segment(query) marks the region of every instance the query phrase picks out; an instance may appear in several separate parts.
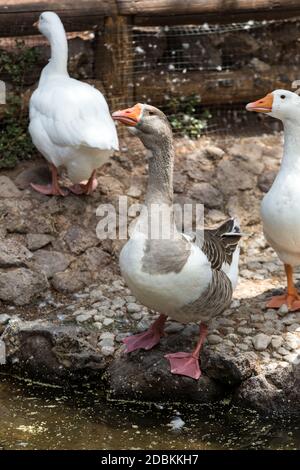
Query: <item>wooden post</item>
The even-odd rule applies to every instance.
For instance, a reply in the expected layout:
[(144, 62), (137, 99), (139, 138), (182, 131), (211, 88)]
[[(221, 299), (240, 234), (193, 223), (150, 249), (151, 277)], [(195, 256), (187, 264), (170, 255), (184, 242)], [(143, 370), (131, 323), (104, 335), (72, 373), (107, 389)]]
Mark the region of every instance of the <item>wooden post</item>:
[(106, 97), (112, 110), (116, 110), (133, 104), (134, 96), (133, 65), (133, 51), (131, 21), (130, 17), (115, 16), (106, 18), (104, 22), (104, 29), (99, 31), (96, 43), (95, 70), (96, 78), (102, 81), (105, 91)]

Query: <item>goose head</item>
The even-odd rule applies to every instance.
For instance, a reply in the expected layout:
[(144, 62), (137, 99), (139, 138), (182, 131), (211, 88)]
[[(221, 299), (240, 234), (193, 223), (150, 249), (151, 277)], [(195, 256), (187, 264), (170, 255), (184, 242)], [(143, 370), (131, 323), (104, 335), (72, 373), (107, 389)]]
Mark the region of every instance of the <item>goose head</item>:
[(62, 23), (59, 17), (56, 13), (52, 12), (43, 12), (40, 16), (38, 21), (34, 24), (43, 35), (48, 38), (49, 42), (50, 41), (52, 37), (56, 32), (62, 28), (63, 28)]
[(300, 121), (300, 96), (293, 92), (281, 89), (278, 89), (268, 94), (263, 98), (251, 103), (247, 104), (246, 109), (249, 111), (258, 112), (267, 114), (284, 122), (289, 121)]
[(113, 119), (122, 123), (129, 127), (132, 132), (140, 138), (146, 148), (151, 150), (158, 146), (161, 147), (163, 142), (172, 142), (172, 131), (168, 120), (165, 114), (157, 108), (148, 104), (143, 104), (139, 103), (132, 107), (117, 111), (112, 114)]

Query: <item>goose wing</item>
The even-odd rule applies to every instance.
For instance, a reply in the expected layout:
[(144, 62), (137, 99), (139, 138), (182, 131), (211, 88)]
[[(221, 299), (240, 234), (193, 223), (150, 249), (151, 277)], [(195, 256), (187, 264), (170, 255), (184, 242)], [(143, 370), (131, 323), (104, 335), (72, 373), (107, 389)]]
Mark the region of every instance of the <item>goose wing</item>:
[(118, 140), (115, 125), (110, 115), (109, 109), (105, 99), (101, 92), (90, 85), (68, 77), (50, 79), (35, 91), (30, 102), (30, 120), (38, 119), (49, 138), (55, 144), (61, 146), (72, 146), (76, 147), (85, 146), (102, 150), (118, 150)]

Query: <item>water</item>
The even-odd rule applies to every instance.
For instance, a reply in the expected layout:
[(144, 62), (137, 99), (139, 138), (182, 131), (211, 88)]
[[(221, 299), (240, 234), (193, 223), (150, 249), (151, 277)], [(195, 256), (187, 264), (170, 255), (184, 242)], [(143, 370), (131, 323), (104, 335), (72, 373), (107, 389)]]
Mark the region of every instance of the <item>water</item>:
[(117, 403), (107, 400), (93, 389), (72, 389), (67, 392), (59, 388), (38, 386), (28, 381), (18, 381), (0, 375), (0, 449), (168, 449), (300, 449), (300, 423), (295, 423), (295, 419), (276, 421), (260, 417), (252, 411), (242, 412), (224, 407), (217, 409), (211, 409), (195, 405), (154, 405)]

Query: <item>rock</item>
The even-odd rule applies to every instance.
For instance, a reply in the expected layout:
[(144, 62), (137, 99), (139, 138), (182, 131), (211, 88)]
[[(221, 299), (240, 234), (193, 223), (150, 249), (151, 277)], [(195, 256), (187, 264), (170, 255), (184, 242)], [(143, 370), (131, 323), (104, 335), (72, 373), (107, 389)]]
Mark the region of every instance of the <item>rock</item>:
[(9, 239), (0, 240), (0, 268), (18, 267), (26, 265), (28, 261), (33, 257), (32, 253), (25, 247), (15, 240)]
[(209, 343), (210, 344), (215, 345), (213, 344), (218, 344), (222, 342), (222, 338), (219, 336), (215, 334), (212, 334), (208, 335), (207, 339)]
[(142, 309), (141, 305), (134, 303), (128, 303), (126, 307), (129, 314), (130, 313), (136, 313), (141, 311)]
[(127, 192), (127, 196), (135, 198), (139, 198), (142, 194), (142, 190), (137, 186), (134, 185), (130, 186), (130, 187)]
[(28, 233), (26, 236), (27, 246), (29, 250), (34, 251), (44, 247), (50, 243), (52, 242), (53, 238), (52, 236), (45, 234), (38, 234)]
[(21, 189), (25, 189), (29, 187), (31, 183), (40, 184), (45, 185), (51, 183), (51, 173), (49, 170), (48, 166), (46, 164), (35, 167), (36, 168), (31, 168), (24, 170), (20, 173), (18, 175), (15, 181), (16, 185)]
[(99, 247), (92, 247), (87, 249), (80, 259), (84, 269), (93, 273), (95, 279), (98, 278), (98, 273), (100, 274), (104, 267), (110, 264), (112, 260), (111, 255)]
[(283, 342), (283, 340), (282, 336), (273, 336), (271, 342), (273, 348), (276, 349), (280, 348)]
[(91, 278), (90, 274), (85, 271), (81, 271), (70, 269), (65, 270), (67, 271), (55, 273), (52, 278), (52, 284), (55, 289), (60, 292), (67, 293), (72, 293), (80, 290), (91, 282)]
[(79, 226), (73, 225), (67, 232), (65, 235), (64, 240), (71, 252), (76, 255), (83, 253), (86, 249), (95, 246), (99, 244), (99, 241), (95, 233), (87, 229), (85, 229)]
[(259, 333), (253, 337), (253, 344), (254, 348), (258, 351), (262, 351), (266, 349), (269, 345), (272, 339), (272, 337), (263, 333)]
[(0, 314), (0, 325), (6, 325), (9, 321), (11, 317), (10, 315), (3, 313), (5, 314)]
[(189, 192), (189, 196), (193, 199), (202, 204), (206, 207), (212, 209), (214, 208), (217, 209), (221, 208), (223, 205), (223, 198), (221, 193), (218, 189), (214, 188), (211, 184), (206, 182), (200, 183), (194, 183), (191, 188)]
[(65, 271), (69, 266), (71, 261), (71, 257), (59, 252), (40, 249), (35, 252), (33, 259), (34, 265), (36, 270), (40, 270), (45, 273), (48, 279), (52, 277), (56, 273)]
[(239, 388), (232, 403), (255, 409), (265, 414), (275, 412), (284, 416), (291, 415), (298, 416), (300, 412), (300, 369), (299, 365), (288, 364), (279, 365), (264, 376), (261, 374), (253, 376), (244, 382)]
[(183, 330), (184, 326), (181, 324), (177, 322), (168, 322), (166, 325), (165, 329), (164, 327), (164, 332), (168, 334), (172, 334), (177, 333)]
[(0, 273), (0, 299), (5, 302), (12, 303), (16, 305), (24, 305), (28, 304), (38, 297), (49, 287), (47, 279), (44, 273), (35, 272), (29, 269), (23, 268), (18, 268), (6, 272), (2, 270)]
[(113, 356), (114, 354), (115, 348), (110, 346), (103, 346), (101, 349), (101, 353), (105, 356)]
[(4, 175), (0, 175), (0, 198), (17, 198), (21, 197), (22, 193), (16, 186), (11, 179)]
[(19, 321), (14, 324), (13, 328), (9, 328), (6, 339), (7, 362), (11, 365), (12, 370), (16, 369), (24, 374), (28, 374), (32, 377), (47, 383), (55, 383), (59, 385), (73, 383), (82, 383), (83, 378), (85, 381), (94, 380), (99, 381), (106, 364), (103, 356), (87, 337), (85, 330), (79, 326), (70, 326), (62, 325), (58, 326), (50, 323), (38, 321)]
[(175, 334), (163, 339), (158, 347), (146, 352), (141, 350), (115, 359), (108, 368), (107, 375), (108, 386), (110, 394), (113, 398), (148, 401), (158, 401), (171, 400), (172, 402), (180, 400), (188, 401), (190, 400), (202, 403), (214, 403), (224, 396), (224, 391), (223, 386), (212, 379), (203, 374), (198, 381), (187, 377), (171, 374), (169, 364), (164, 355), (171, 352), (189, 350), (191, 347), (190, 339), (183, 335), (177, 335)]
[(204, 152), (206, 155), (214, 160), (220, 160), (225, 154), (225, 153), (221, 148), (214, 146), (207, 146), (204, 148)]
[(210, 377), (226, 385), (231, 385), (238, 384), (249, 377), (256, 372), (256, 362), (255, 355), (250, 352), (240, 353), (236, 354), (232, 353), (228, 353), (224, 351), (218, 352), (211, 349), (205, 348), (202, 354), (201, 361), (201, 366), (203, 370)]
[(103, 321), (103, 325), (106, 326), (108, 326), (114, 323), (114, 319), (110, 318), (105, 318)]
[(282, 304), (284, 305), (281, 305), (278, 311), (278, 312), (280, 315), (284, 315), (288, 313), (289, 311), (288, 306), (286, 304)]
[(271, 187), (274, 181), (277, 174), (277, 171), (265, 171), (258, 176), (258, 181), (257, 183), (258, 187), (262, 192), (267, 193)]
[(222, 160), (218, 166), (217, 174), (217, 178), (223, 192), (227, 195), (231, 195), (235, 194), (239, 190), (244, 190), (251, 189), (254, 185), (254, 180), (252, 176), (235, 161), (227, 160)]
[(93, 312), (85, 312), (87, 313), (83, 313), (76, 316), (76, 321), (79, 323), (83, 323), (87, 321), (91, 320), (91, 319), (93, 316)]
[(102, 299), (103, 297), (103, 293), (101, 289), (95, 289), (91, 291), (89, 295), (91, 300), (94, 302)]

